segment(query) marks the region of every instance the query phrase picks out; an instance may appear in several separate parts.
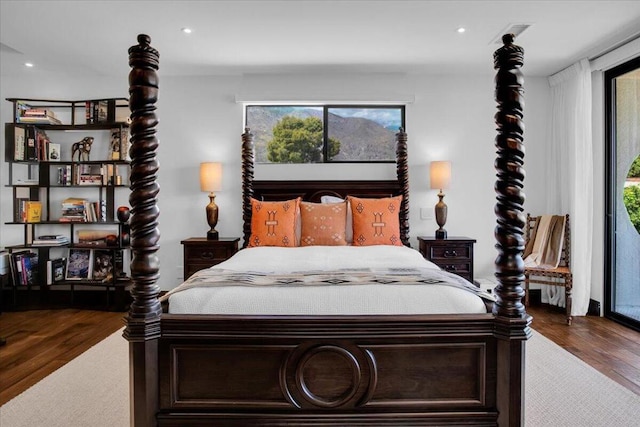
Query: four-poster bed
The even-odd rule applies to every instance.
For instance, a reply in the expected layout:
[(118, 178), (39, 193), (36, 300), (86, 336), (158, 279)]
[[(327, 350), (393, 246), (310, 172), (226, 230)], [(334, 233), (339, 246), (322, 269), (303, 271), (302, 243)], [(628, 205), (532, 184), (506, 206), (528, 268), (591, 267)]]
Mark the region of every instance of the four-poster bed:
[[(156, 126), (155, 107), (158, 91), (158, 54), (147, 35), (139, 35), (137, 45), (130, 48), (131, 166), (131, 228), (133, 299), (124, 335), (129, 340), (132, 426), (253, 425), (363, 426), (368, 425), (500, 425), (517, 426), (523, 423), (524, 352), (530, 320), (521, 301), (523, 294), (523, 175), (521, 49), (514, 45), (511, 34), (503, 38), (504, 46), (495, 53), (497, 115), (497, 179), (496, 276), (499, 280), (492, 312), (451, 314), (336, 315), (184, 314), (163, 313), (159, 300), (157, 251), (159, 244), (157, 197)], [(251, 199), (282, 200), (299, 196), (314, 200), (323, 195), (370, 197), (402, 196), (399, 215), (400, 242), (408, 244), (408, 172), (405, 132), (397, 133), (397, 181), (361, 181), (341, 183), (333, 181), (255, 181), (251, 132), (243, 133), (242, 158), (243, 213), (245, 245), (251, 235)]]

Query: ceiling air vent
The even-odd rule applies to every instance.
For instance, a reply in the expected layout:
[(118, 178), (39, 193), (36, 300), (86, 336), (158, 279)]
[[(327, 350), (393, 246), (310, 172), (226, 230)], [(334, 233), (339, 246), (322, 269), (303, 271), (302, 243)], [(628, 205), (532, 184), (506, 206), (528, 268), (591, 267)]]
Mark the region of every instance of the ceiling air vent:
[(517, 37), (530, 27), (533, 24), (518, 23), (520, 24), (510, 24), (497, 35), (489, 44), (502, 44), (502, 36), (505, 34), (513, 34)]

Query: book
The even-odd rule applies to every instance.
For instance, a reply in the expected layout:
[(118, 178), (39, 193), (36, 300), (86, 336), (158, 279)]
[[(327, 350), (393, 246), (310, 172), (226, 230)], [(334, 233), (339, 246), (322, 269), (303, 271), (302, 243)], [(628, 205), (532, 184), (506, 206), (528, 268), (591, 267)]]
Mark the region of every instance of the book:
[(39, 161), (48, 161), (48, 152), (49, 148), (50, 140), (46, 133), (42, 130), (36, 128), (36, 141), (37, 157)]
[(85, 114), (86, 124), (90, 124), (94, 123), (94, 115), (93, 117), (94, 103), (91, 101), (86, 101), (85, 104)]
[(22, 257), (31, 252), (27, 250), (22, 250), (20, 251), (16, 251), (11, 253), (10, 258), (10, 270), (12, 281), (14, 286), (18, 286), (23, 285), (22, 266)]
[(43, 116), (48, 117), (57, 118), (56, 114), (53, 110), (44, 108), (37, 108), (34, 107), (23, 110), (22, 109), (21, 117), (38, 116), (38, 117)]
[(69, 251), (66, 264), (66, 271), (65, 276), (66, 280), (86, 280), (91, 278), (92, 260), (92, 253), (91, 249), (71, 248)]
[(14, 161), (25, 161), (25, 139), (26, 131), (25, 127), (19, 126), (14, 126)]
[(36, 144), (37, 138), (37, 129), (33, 126), (26, 126), (25, 147), (25, 159), (23, 160), (30, 161), (38, 161)]
[(82, 174), (78, 176), (78, 185), (103, 185), (103, 175), (93, 174)]
[(51, 235), (41, 235), (36, 237), (36, 240), (45, 241), (58, 241), (67, 240), (68, 242), (68, 238), (66, 235), (60, 234), (53, 234)]
[(53, 124), (58, 125), (63, 123), (59, 119), (52, 117), (44, 115), (31, 115), (29, 116), (21, 116), (18, 120), (19, 123), (36, 124)]
[(85, 205), (88, 201), (86, 199), (78, 198), (68, 198), (62, 201), (62, 214), (58, 221), (63, 222), (87, 222), (87, 217), (85, 211)]
[(14, 213), (14, 222), (25, 222), (26, 220), (26, 202), (30, 200), (27, 198), (17, 198), (14, 203), (15, 210)]
[(61, 258), (51, 259), (47, 261), (47, 285), (48, 285), (65, 280), (66, 258)]
[(30, 252), (21, 257), (22, 269), (22, 281), (24, 285), (31, 286), (39, 284), (39, 277), (38, 254), (36, 253)]
[(32, 245), (53, 246), (61, 246), (71, 243), (68, 237), (64, 235), (41, 235), (43, 236), (38, 236), (33, 240)]
[(50, 142), (48, 146), (48, 153), (47, 155), (48, 161), (60, 161), (61, 155), (61, 147), (59, 143), (52, 143)]
[(39, 201), (34, 201), (28, 200), (30, 201), (26, 201), (26, 222), (31, 223), (41, 222), (42, 210), (42, 203)]
[(118, 278), (126, 277), (126, 273), (124, 271), (124, 251), (122, 250), (115, 250), (114, 253), (113, 267), (114, 269), (114, 275)]
[(108, 101), (106, 100), (100, 100), (95, 104), (97, 104), (96, 121), (100, 123), (102, 123), (107, 122), (108, 116)]
[(109, 250), (103, 250), (97, 249), (93, 251), (93, 261), (92, 276), (93, 280), (107, 281), (113, 278), (114, 256), (113, 251)]
[(10, 267), (9, 262), (10, 264), (10, 259), (8, 251), (4, 250), (0, 250), (0, 275), (5, 275), (9, 273), (10, 271)]
[(53, 110), (41, 107), (27, 107), (20, 109), (19, 117), (17, 117), (17, 122), (22, 123), (33, 123), (56, 124), (61, 124), (61, 121), (57, 118), (56, 114)]
[(77, 244), (81, 245), (92, 246), (107, 246), (111, 243), (117, 243), (117, 230), (99, 229), (86, 229), (82, 230), (76, 230)]
[(129, 130), (125, 127), (120, 128), (114, 128), (110, 130), (111, 160), (125, 160), (129, 159)]

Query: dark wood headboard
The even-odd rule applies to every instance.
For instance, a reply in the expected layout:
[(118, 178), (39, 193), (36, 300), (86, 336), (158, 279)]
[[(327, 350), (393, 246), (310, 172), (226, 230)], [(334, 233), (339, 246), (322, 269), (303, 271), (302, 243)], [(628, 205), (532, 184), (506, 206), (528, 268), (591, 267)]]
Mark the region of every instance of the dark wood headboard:
[(365, 180), (353, 181), (334, 181), (330, 180), (298, 181), (257, 180), (253, 182), (253, 197), (260, 200), (285, 200), (300, 197), (305, 201), (315, 202), (319, 202), (322, 196), (329, 195), (344, 198), (349, 195), (364, 198), (370, 198), (389, 197), (402, 194), (400, 190), (400, 186), (398, 182), (394, 180), (377, 180), (369, 181)]
[(396, 148), (397, 180), (351, 180), (347, 181), (327, 180), (254, 180), (254, 155), (253, 136), (247, 127), (242, 136), (242, 155), (244, 246), (246, 246), (251, 234), (251, 207), (250, 198), (272, 201), (293, 199), (299, 197), (306, 201), (319, 202), (321, 197), (325, 195), (330, 195), (344, 198), (349, 195), (364, 198), (377, 198), (403, 195), (403, 200), (399, 214), (400, 218), (400, 233), (403, 244), (409, 247), (409, 198), (407, 148), (407, 136), (402, 128), (396, 135)]

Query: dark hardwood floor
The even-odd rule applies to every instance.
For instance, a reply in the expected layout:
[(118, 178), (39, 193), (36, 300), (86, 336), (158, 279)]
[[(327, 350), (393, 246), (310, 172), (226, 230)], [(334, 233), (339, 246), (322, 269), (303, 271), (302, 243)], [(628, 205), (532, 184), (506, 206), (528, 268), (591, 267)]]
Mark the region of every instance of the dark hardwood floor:
[(6, 343), (0, 349), (0, 406), (10, 400), (108, 336), (124, 326), (124, 317), (126, 313), (120, 312), (96, 311), (73, 309), (59, 309), (10, 312), (3, 312), (0, 316), (0, 336), (6, 339)]
[[(7, 339), (6, 345), (0, 347), (0, 405), (5, 403), (86, 350), (122, 327), (125, 313), (71, 309), (17, 312), (5, 312), (0, 315), (0, 335)], [(564, 313), (549, 307), (530, 307), (529, 312), (533, 317), (533, 328), (617, 382), (640, 395), (640, 334), (604, 318), (590, 316), (574, 318), (573, 326), (566, 326)]]
[(556, 308), (545, 306), (530, 306), (527, 311), (533, 317), (532, 328), (615, 381), (636, 393), (640, 396), (640, 333), (605, 318), (594, 316), (574, 316), (572, 326), (567, 326), (564, 309), (560, 310)]

